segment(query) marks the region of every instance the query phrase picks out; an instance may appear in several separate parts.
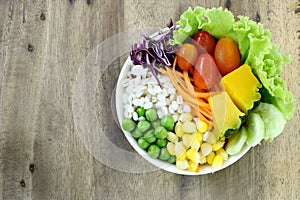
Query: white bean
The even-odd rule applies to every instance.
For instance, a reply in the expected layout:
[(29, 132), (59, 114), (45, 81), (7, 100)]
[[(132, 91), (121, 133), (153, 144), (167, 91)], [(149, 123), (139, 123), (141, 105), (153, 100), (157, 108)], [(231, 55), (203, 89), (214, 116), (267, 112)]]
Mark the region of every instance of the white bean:
[(149, 69), (139, 65), (132, 65), (132, 67), (128, 74), (127, 78), (122, 81), (122, 85), (125, 91), (122, 97), (122, 101), (124, 105), (124, 116), (131, 118), (132, 116), (136, 120), (141, 120), (134, 111), (138, 106), (144, 107), (146, 109), (153, 108), (157, 109), (158, 117), (161, 118), (167, 114), (171, 114), (176, 122), (180, 114), (184, 112), (190, 112), (191, 110), (190, 106), (184, 102), (182, 96), (176, 94), (176, 90), (167, 76), (160, 74), (157, 75), (161, 83), (162, 88), (158, 85), (157, 81)]
[(141, 71), (143, 71), (143, 66), (139, 65), (133, 65), (133, 67), (131, 69), (131, 74), (137, 76), (141, 75)]
[(172, 101), (171, 105), (175, 111), (178, 109), (178, 103), (176, 101)]
[(132, 104), (137, 107), (138, 106), (140, 106), (140, 99), (135, 99), (137, 98), (133, 99)]
[(133, 112), (132, 116), (133, 120), (137, 121), (138, 119), (138, 114), (135, 112)]
[(152, 102), (148, 102), (146, 103), (145, 103), (143, 107), (145, 108), (143, 109), (149, 109), (153, 107), (153, 103)]
[(166, 106), (162, 106), (164, 107), (161, 107), (162, 112), (164, 116), (168, 114), (168, 110)]
[(170, 106), (169, 106), (168, 110), (170, 114), (174, 114), (175, 113), (173, 108)]
[(191, 109), (189, 105), (185, 103), (183, 105), (183, 112), (191, 112)]

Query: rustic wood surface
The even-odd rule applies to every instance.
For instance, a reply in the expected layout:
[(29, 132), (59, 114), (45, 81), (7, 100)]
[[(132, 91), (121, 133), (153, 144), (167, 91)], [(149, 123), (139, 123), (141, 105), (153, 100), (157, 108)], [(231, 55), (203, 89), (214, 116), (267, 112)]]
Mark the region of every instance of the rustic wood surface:
[[(37, 200), (56, 199), (228, 199), (300, 199), (300, 111), (298, 105), (293, 119), (289, 121), (283, 133), (271, 143), (265, 143), (252, 149), (238, 162), (226, 169), (210, 175), (189, 177), (177, 175), (160, 170), (148, 173), (135, 174), (118, 171), (106, 166), (92, 156), (79, 138), (75, 127), (72, 109), (72, 89), (78, 70), (86, 57), (99, 43), (116, 34), (132, 29), (144, 27), (164, 27), (169, 18), (178, 19), (181, 13), (190, 6), (227, 7), (236, 15), (242, 14), (254, 19), (260, 18), (261, 22), (272, 31), (272, 40), (279, 45), (282, 52), (293, 55), (291, 63), (285, 67), (283, 76), (298, 102), (300, 97), (299, 83), (300, 73), (300, 0), (237, 0), (227, 1), (223, 0), (183, 1), (167, 0), (161, 1), (147, 0), (38, 0), (0, 0), (0, 153), (0, 199), (33, 199)], [(110, 94), (116, 82), (123, 60), (119, 58), (98, 80), (106, 86), (99, 89), (99, 95)], [(110, 139), (130, 150), (128, 143), (111, 119), (111, 132), (119, 133)], [(100, 120), (110, 117), (109, 111), (96, 113)]]

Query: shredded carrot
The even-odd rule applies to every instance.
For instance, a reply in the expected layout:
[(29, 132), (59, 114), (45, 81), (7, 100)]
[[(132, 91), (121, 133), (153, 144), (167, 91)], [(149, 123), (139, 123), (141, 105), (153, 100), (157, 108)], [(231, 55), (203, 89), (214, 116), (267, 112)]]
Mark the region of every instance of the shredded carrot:
[(167, 72), (170, 79), (172, 83), (177, 90), (180, 95), (187, 101), (193, 104), (193, 105), (197, 105), (197, 101), (192, 95), (187, 92), (186, 88), (180, 87), (179, 84), (178, 84), (173, 76), (173, 75), (170, 69), (167, 68)]
[(197, 104), (201, 107), (210, 108), (209, 104), (206, 102), (198, 98), (197, 99)]
[(200, 89), (194, 86), (194, 90), (197, 92), (205, 93), (208, 92), (202, 89)]
[(213, 96), (208, 92), (196, 92), (195, 90), (195, 96), (199, 98), (203, 98), (207, 99), (211, 96)]
[(183, 76), (185, 80), (186, 85), (189, 92), (190, 93), (194, 95), (195, 95), (194, 88), (195, 87), (191, 84), (189, 76), (187, 71), (183, 71)]
[(157, 70), (161, 73), (165, 75), (167, 75), (167, 71), (161, 68), (160, 68)]
[(213, 118), (212, 117), (211, 109), (209, 105), (210, 104), (206, 104), (200, 103), (202, 101), (198, 101), (199, 103), (199, 107), (200, 113), (209, 119)]
[(209, 125), (211, 124), (212, 120), (207, 118), (200, 112), (200, 114), (198, 116), (199, 119)]
[(199, 108), (200, 109), (200, 113), (205, 117), (210, 120), (212, 120), (212, 114), (206, 113), (203, 109)]
[(173, 69), (174, 71), (177, 63), (177, 56), (176, 54), (173, 64)]
[(170, 79), (173, 85), (176, 89), (179, 94), (183, 97), (184, 101), (190, 105), (191, 107), (191, 112), (197, 116), (199, 117), (199, 119), (203, 121), (209, 125), (212, 123), (212, 113), (211, 108), (208, 102), (209, 97), (215, 95), (221, 89), (217, 86), (216, 85), (214, 89), (213, 87), (213, 91), (203, 90), (199, 88), (196, 87), (192, 84), (193, 80), (189, 75), (188, 71), (186, 71), (180, 72), (176, 70), (177, 59), (177, 55), (176, 57), (171, 68), (168, 67), (165, 69), (160, 68), (159, 71), (165, 75), (167, 75)]

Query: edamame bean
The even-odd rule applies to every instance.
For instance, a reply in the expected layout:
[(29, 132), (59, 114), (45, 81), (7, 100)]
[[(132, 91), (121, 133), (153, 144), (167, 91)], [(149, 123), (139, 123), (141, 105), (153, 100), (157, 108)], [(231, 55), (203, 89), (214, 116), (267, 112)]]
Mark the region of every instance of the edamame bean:
[(157, 139), (156, 144), (160, 147), (165, 147), (167, 144), (167, 140), (165, 139)]
[(149, 109), (145, 111), (145, 115), (147, 120), (151, 122), (155, 121), (156, 119), (157, 121), (157, 114), (155, 110), (156, 109)]
[(143, 149), (145, 149), (149, 147), (150, 146), (150, 142), (149, 144), (144, 138), (139, 138), (138, 141), (138, 145)]
[(175, 125), (173, 117), (171, 115), (167, 115), (165, 116), (161, 119), (161, 125), (167, 129), (167, 130), (172, 131), (174, 130), (174, 123)]
[(143, 107), (139, 107), (136, 109), (136, 113), (138, 114), (138, 117), (145, 116), (145, 109)]
[(122, 128), (126, 131), (130, 131), (130, 132), (134, 130), (136, 125), (134, 121), (133, 120), (129, 118), (125, 118), (122, 123)]
[(139, 121), (137, 126), (137, 130), (141, 132), (142, 133), (143, 133), (149, 129), (150, 127), (150, 122), (149, 122), (145, 120), (141, 120), (143, 121)]
[(164, 148), (161, 148), (159, 158), (161, 160), (168, 160), (170, 157), (170, 155), (166, 147), (162, 147)]
[(176, 156), (175, 155), (171, 155), (167, 161), (168, 163), (172, 164), (176, 162)]
[(161, 123), (159, 119), (155, 120), (157, 121), (154, 121), (151, 123), (153, 128), (155, 129), (157, 127), (161, 125)]
[(160, 149), (157, 145), (153, 144), (148, 148), (148, 155), (152, 158), (158, 158), (160, 154)]
[(152, 130), (148, 130), (144, 135), (144, 139), (149, 143), (152, 143), (156, 141), (156, 138), (154, 134), (154, 129), (150, 129)]
[(166, 138), (168, 134), (167, 135), (167, 130), (162, 126), (158, 126), (160, 127), (156, 127), (155, 130), (155, 136), (160, 139), (165, 139)]
[(137, 139), (143, 136), (143, 133), (142, 133), (136, 129), (132, 132), (132, 136), (136, 139)]

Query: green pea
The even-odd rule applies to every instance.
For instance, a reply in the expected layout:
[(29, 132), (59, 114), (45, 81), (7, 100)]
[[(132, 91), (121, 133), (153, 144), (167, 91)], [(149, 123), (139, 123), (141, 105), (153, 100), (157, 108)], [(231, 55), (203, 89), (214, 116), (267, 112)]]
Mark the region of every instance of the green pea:
[(168, 160), (170, 157), (171, 156), (168, 151), (166, 147), (165, 147), (161, 148), (161, 149), (159, 157), (160, 160)]
[(145, 109), (141, 107), (139, 107), (136, 109), (136, 113), (138, 114), (138, 117), (145, 116)]
[(171, 155), (167, 161), (168, 163), (172, 164), (176, 162), (176, 156), (175, 155)]
[(157, 118), (157, 114), (155, 110), (156, 109), (149, 109), (145, 111), (145, 115), (147, 120), (151, 122), (155, 121), (156, 119), (157, 121), (158, 116)]
[(143, 132), (142, 134), (139, 130), (135, 129), (132, 133), (132, 136), (136, 139), (137, 139), (143, 136)]
[(167, 115), (165, 116), (161, 119), (161, 125), (167, 129), (167, 130), (172, 131), (174, 130), (174, 123), (175, 125), (173, 117), (171, 115)]
[(150, 143), (149, 143), (143, 138), (139, 138), (138, 141), (138, 145), (143, 149), (147, 149), (150, 145)]
[(158, 158), (160, 154), (160, 148), (156, 145), (152, 144), (148, 149), (148, 155), (152, 158)]
[(168, 132), (167, 134), (167, 130), (162, 126), (158, 126), (160, 127), (156, 127), (155, 130), (155, 136), (159, 139), (163, 139), (167, 138)]
[(161, 123), (159, 119), (158, 119), (155, 121), (151, 122), (152, 126), (154, 129), (159, 126), (161, 125)]
[(141, 132), (142, 133), (143, 133), (149, 129), (151, 124), (149, 124), (151, 123), (145, 120), (141, 120), (143, 121), (139, 121), (137, 126), (137, 130)]
[(125, 118), (122, 122), (122, 128), (126, 131), (132, 131), (134, 130), (136, 125), (133, 120), (129, 118)]
[(154, 134), (154, 129), (150, 129), (152, 130), (148, 130), (144, 135), (144, 138), (147, 142), (152, 143), (156, 141), (156, 138)]
[(157, 139), (156, 144), (160, 147), (165, 147), (167, 144), (167, 140), (165, 139)]

